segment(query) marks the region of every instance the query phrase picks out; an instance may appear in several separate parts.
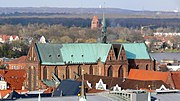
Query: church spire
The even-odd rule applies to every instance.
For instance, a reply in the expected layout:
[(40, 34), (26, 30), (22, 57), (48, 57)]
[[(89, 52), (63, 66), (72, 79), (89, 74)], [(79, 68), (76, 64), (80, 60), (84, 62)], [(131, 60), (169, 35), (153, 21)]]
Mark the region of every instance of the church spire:
[(102, 29), (101, 34), (102, 32), (101, 39), (102, 43), (107, 43), (107, 38), (106, 33), (107, 29), (105, 16), (104, 15), (104, 11), (103, 13), (103, 18), (101, 23), (102, 25)]
[(102, 33), (106, 33), (107, 29), (106, 22), (106, 20), (103, 12), (103, 18), (101, 23), (102, 25)]

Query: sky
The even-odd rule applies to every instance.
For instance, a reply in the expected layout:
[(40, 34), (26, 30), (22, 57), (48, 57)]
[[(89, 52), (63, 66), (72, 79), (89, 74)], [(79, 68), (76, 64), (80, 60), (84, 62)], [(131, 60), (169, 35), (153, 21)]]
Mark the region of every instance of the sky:
[[(160, 11), (172, 11), (178, 8), (179, 8), (180, 11), (180, 0), (0, 0), (0, 7), (60, 7), (77, 8), (81, 7), (86, 8), (96, 8), (100, 7), (100, 5), (104, 6), (107, 8), (118, 8), (134, 10), (143, 10)], [(104, 3), (105, 1), (105, 5)]]

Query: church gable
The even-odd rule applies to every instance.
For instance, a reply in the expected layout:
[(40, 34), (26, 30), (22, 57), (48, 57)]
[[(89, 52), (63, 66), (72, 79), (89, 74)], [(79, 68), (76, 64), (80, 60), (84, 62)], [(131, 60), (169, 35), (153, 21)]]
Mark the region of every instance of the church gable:
[(127, 60), (126, 54), (123, 46), (121, 46), (118, 57), (118, 60)]
[(108, 54), (108, 56), (107, 60), (111, 61), (114, 60), (114, 61), (117, 60), (127, 60), (125, 51), (123, 46), (121, 45), (123, 44), (112, 44), (112, 46)]
[(28, 52), (27, 59), (29, 61), (35, 61), (33, 62), (39, 61), (38, 53), (37, 52), (35, 43), (32, 43), (30, 47)]
[(107, 60), (109, 61), (116, 60), (115, 52), (114, 51), (113, 47), (111, 47), (108, 54)]

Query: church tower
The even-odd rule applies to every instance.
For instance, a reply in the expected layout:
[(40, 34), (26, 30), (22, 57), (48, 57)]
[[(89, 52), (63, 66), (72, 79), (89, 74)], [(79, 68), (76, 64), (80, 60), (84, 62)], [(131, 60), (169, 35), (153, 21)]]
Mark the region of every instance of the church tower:
[(97, 16), (94, 16), (91, 22), (91, 29), (95, 29), (99, 28), (99, 21)]
[(101, 42), (103, 43), (107, 43), (107, 39), (106, 32), (107, 31), (106, 20), (103, 12), (103, 18), (101, 23), (102, 25), (101, 38)]

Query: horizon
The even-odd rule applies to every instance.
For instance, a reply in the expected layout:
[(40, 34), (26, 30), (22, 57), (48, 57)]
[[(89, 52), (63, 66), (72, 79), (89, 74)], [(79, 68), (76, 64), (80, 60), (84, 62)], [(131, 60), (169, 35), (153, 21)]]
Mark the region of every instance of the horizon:
[[(157, 0), (159, 1), (153, 0), (149, 1), (143, 0), (134, 1), (130, 0), (124, 0), (120, 1), (114, 0), (85, 0), (87, 1), (82, 0), (78, 0), (74, 1), (75, 0), (69, 0), (65, 2), (62, 0), (54, 0), (48, 1), (50, 0), (44, 0), (37, 2), (37, 0), (30, 0), (32, 1), (24, 0), (12, 0), (14, 1), (8, 0), (0, 0), (1, 4), (0, 3), (0, 7), (38, 7), (36, 8), (44, 7), (48, 7), (65, 8), (99, 8), (103, 7), (108, 8), (115, 8), (131, 10), (138, 11), (176, 11), (174, 10), (179, 11), (180, 5), (180, 1), (176, 0)], [(163, 1), (163, 5), (162, 3)]]

